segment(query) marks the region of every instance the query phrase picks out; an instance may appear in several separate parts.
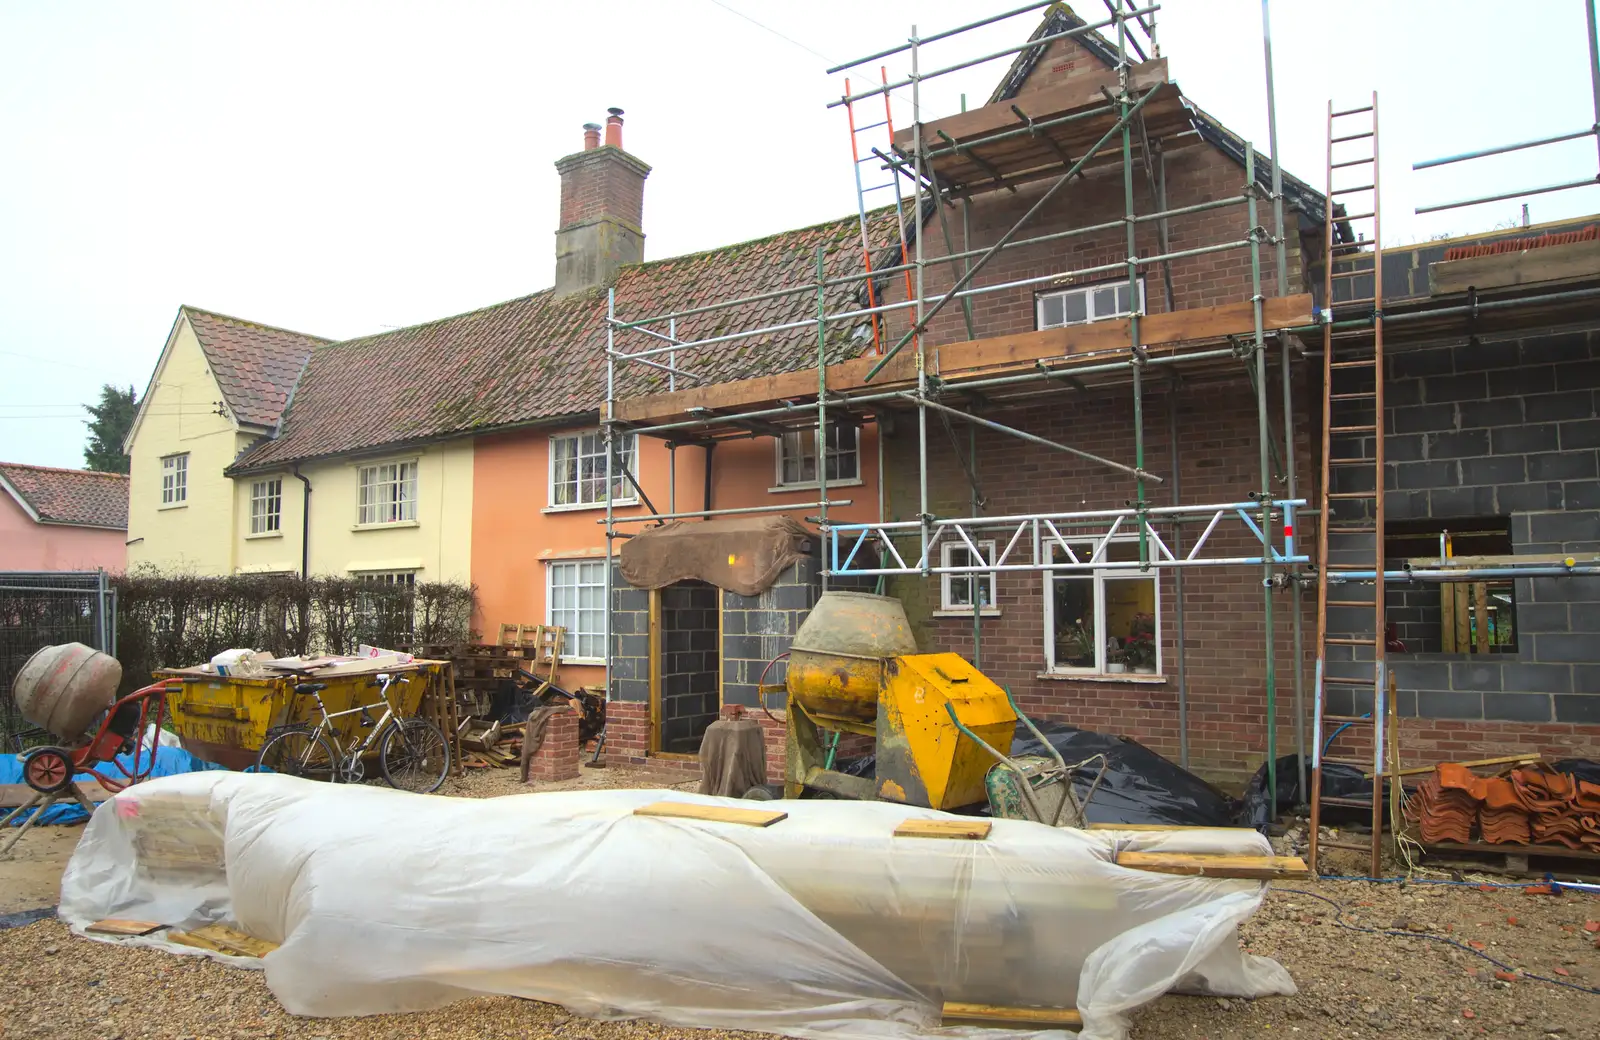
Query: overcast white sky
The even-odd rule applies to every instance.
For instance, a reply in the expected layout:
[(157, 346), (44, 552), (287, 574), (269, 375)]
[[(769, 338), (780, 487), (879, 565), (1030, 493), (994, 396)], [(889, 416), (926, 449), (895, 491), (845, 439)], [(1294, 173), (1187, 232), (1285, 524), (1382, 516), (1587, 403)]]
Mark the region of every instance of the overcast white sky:
[[(178, 3), (0, 0), (0, 460), (81, 466), (82, 410), (104, 381), (144, 388), (180, 303), (341, 338), (411, 324), (529, 293), (552, 282), (558, 184), (552, 161), (581, 147), (581, 126), (614, 105), (626, 109), (625, 147), (655, 168), (646, 188), (647, 259), (705, 249), (847, 214), (856, 207), (843, 112), (824, 108), (843, 84), (823, 68), (904, 41), (913, 22), (924, 35), (1021, 4), (1016, 0), (810, 0), (613, 0), (607, 3), (369, 2)], [(1382, 103), (1386, 243), (1481, 230), (1520, 217), (1515, 201), (1414, 218), (1414, 205), (1595, 175), (1593, 139), (1415, 174), (1412, 161), (1585, 127), (1593, 121), (1582, 0), (1273, 1), (1279, 132), (1286, 169), (1321, 186), (1326, 101), (1347, 107), (1377, 88)], [(1157, 29), (1174, 78), (1193, 101), (1267, 151), (1259, 0), (1166, 0)], [(923, 50), (924, 70), (1022, 42), (1036, 23), (1029, 15)], [(985, 99), (1007, 58), (938, 80), (924, 92), (924, 119)], [(1593, 187), (1530, 198), (1533, 222), (1600, 211), (1600, 190)], [(909, 122), (909, 105), (896, 101), (898, 123)]]

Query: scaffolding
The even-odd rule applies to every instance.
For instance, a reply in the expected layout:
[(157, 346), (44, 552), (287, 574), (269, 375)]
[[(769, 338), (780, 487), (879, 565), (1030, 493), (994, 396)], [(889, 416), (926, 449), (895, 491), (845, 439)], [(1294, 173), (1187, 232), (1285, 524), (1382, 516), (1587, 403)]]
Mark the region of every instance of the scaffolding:
[[(1196, 134), (1193, 114), (1167, 75), (1155, 36), (1158, 4), (1105, 0), (1106, 18), (1092, 23), (1069, 13), (1067, 24), (1016, 45), (923, 71), (925, 46), (1058, 5), (1040, 1), (923, 38), (914, 27), (906, 43), (828, 69), (834, 75), (904, 56), (911, 73), (893, 81), (882, 64), (865, 76), (872, 85), (828, 102), (848, 116), (863, 269), (831, 277), (819, 246), (811, 281), (715, 303), (638, 317), (618, 314), (614, 290), (608, 302), (603, 432), (607, 488), (624, 478), (644, 497), (619, 447), (623, 437), (656, 437), (668, 444), (670, 492), (666, 511), (619, 516), (608, 493), (604, 518), (608, 558), (630, 524), (760, 513), (802, 513), (823, 532), (822, 581), (991, 574), (1171, 570), (1177, 587), (1178, 692), (1181, 759), (1188, 765), (1187, 699), (1183, 668), (1182, 575), (1195, 567), (1258, 567), (1262, 591), (1266, 753), (1269, 789), (1277, 790), (1278, 674), (1273, 595), (1290, 590), (1295, 731), (1302, 791), (1309, 791), (1301, 596), (1307, 586), (1329, 580), (1295, 538), (1296, 520), (1321, 516), (1298, 491), (1292, 381), (1304, 334), (1371, 328), (1376, 309), (1333, 311), (1330, 295), (1316, 319), (1289, 308), (1283, 175), (1279, 166), (1267, 1), (1261, 3), (1271, 175), (1261, 184), (1254, 145), (1242, 141), (1243, 184), (1238, 191), (1181, 207), (1167, 207), (1163, 142)], [(1126, 477), (1131, 494), (1125, 508), (981, 516), (976, 476), (962, 459), (972, 491), (969, 516), (936, 516), (930, 498), (929, 423), (958, 422), (1074, 456)], [(1172, 503), (1156, 504), (1151, 493), (1165, 483), (1146, 452), (1146, 392), (1155, 378), (1174, 388), (1178, 370), (1244, 367), (1255, 397), (1258, 483), (1243, 502), (1186, 503), (1177, 484), (1177, 438), (1172, 436)], [(961, 361), (983, 354), (968, 305), (986, 293), (1057, 285), (1090, 275), (1125, 274), (1130, 301), (1141, 301), (1141, 275), (1161, 274), (1168, 308), (1157, 315), (1131, 304), (1126, 318), (1107, 323), (1110, 349), (1086, 357), (1041, 350), (1000, 371)], [(721, 441), (815, 431), (816, 500), (700, 510), (676, 508), (676, 450), (693, 444), (710, 454)], [(1015, 54), (1041, 55), (1056, 40), (1091, 40), (1110, 52), (1111, 75), (1095, 96), (1057, 111), (1029, 110), (1033, 101), (1008, 97), (958, 116), (925, 121), (921, 94), (927, 81)], [(829, 432), (835, 422), (858, 424), (891, 410), (914, 416), (917, 457), (915, 518), (891, 521), (884, 508), (883, 439), (879, 439), (877, 521), (840, 522), (833, 511), (852, 505), (828, 470)], [(1132, 390), (1133, 459), (1107, 458), (978, 414), (984, 406), (1113, 383)], [(1171, 263), (1184, 257), (1239, 251), (1249, 255), (1249, 300), (1201, 335), (1187, 328), (1173, 302)], [(694, 388), (716, 383), (705, 363), (730, 344), (798, 343), (814, 332), (814, 369), (793, 354), (744, 396), (725, 404), (692, 403)], [(982, 279), (991, 262), (1005, 250), (1120, 230), (1125, 232), (1125, 256), (1113, 262), (1021, 278)], [(1122, 217), (1094, 225), (1027, 235), (1037, 217), (1087, 171), (1121, 170)], [(972, 197), (1048, 181), (1027, 212), (985, 248), (955, 248), (948, 214), (959, 210), (965, 228)], [(1171, 218), (1214, 210), (1242, 210), (1242, 228), (1222, 241), (1175, 251), (1167, 233)], [(680, 335), (694, 320), (778, 301), (797, 309), (787, 319), (731, 328), (719, 320), (702, 335)], [(618, 383), (630, 366), (644, 366), (668, 391), (650, 408), (627, 400)], [(968, 341), (936, 345), (930, 324), (953, 303), (962, 306)], [(1281, 353), (1281, 435), (1273, 431), (1269, 403), (1269, 345)], [(1224, 524), (1249, 533), (1249, 552), (1214, 552), (1212, 537)], [(893, 234), (872, 231), (883, 212), (867, 204), (868, 193), (893, 190)], [(1109, 561), (1105, 549), (1121, 535), (1137, 541), (1138, 561)], [(889, 99), (909, 90), (911, 121), (895, 133)], [(1141, 213), (1136, 205), (1135, 174), (1141, 172), (1158, 209)], [(1140, 257), (1135, 232), (1153, 224), (1159, 251)], [(856, 106), (883, 99), (884, 121), (857, 120)], [(933, 225), (946, 237), (946, 252), (929, 256), (924, 232)], [(949, 264), (951, 287), (930, 293), (928, 273)], [(889, 146), (861, 149), (859, 136), (886, 128)], [(940, 548), (961, 545), (971, 563), (942, 563)], [(1279, 297), (1264, 295), (1263, 264), (1271, 262)], [(981, 655), (982, 611), (973, 607), (974, 657)], [(986, 563), (979, 537), (1005, 547)], [(906, 283), (905, 300), (887, 299), (893, 279)], [(1435, 573), (1408, 569), (1402, 580), (1436, 580)], [(883, 171), (883, 183), (867, 183), (863, 168)], [(798, 312), (809, 296), (815, 313)]]

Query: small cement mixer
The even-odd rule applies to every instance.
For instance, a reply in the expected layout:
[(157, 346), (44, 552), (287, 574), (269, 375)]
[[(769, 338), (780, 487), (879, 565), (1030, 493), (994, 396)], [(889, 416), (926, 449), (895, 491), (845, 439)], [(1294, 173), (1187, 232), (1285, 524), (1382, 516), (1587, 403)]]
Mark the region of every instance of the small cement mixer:
[[(74, 785), (75, 774), (90, 773), (107, 789), (115, 792), (149, 777), (156, 751), (139, 739), (152, 721), (159, 731), (164, 717), (167, 682), (157, 683), (120, 698), (116, 694), (123, 672), (116, 659), (80, 643), (43, 647), (26, 662), (13, 681), (12, 695), (24, 719), (50, 733), (63, 743), (27, 749), (22, 758), (22, 778), (35, 793), (32, 799), (0, 820), (0, 829), (7, 828), (14, 819), (37, 808), (24, 824), (0, 846), (0, 855), (5, 855), (50, 806), (59, 801), (75, 801), (92, 815), (94, 807)], [(129, 763), (117, 760), (121, 754), (131, 754)]]
[[(785, 797), (795, 798), (807, 787), (852, 799), (875, 799), (946, 810), (986, 802), (985, 776), (994, 761), (992, 748), (1009, 753), (1018, 718), (1005, 691), (955, 653), (919, 654), (902, 606), (897, 599), (861, 593), (827, 592), (819, 600), (792, 641), (787, 673), (788, 714)], [(875, 739), (876, 776), (861, 778), (827, 768), (822, 730), (865, 735)], [(962, 726), (976, 739), (963, 737)]]

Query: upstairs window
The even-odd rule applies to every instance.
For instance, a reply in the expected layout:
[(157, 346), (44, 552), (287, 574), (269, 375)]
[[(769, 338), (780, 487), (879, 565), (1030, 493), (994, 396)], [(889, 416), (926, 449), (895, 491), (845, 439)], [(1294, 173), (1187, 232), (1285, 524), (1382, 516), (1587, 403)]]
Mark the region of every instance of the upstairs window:
[(360, 467), (358, 525), (368, 525), (413, 522), (417, 520), (417, 462), (413, 460)]
[(550, 441), (550, 471), (549, 504), (551, 508), (578, 508), (604, 505), (609, 497), (613, 503), (631, 503), (636, 500), (627, 474), (637, 474), (635, 456), (635, 438), (632, 434), (619, 435), (615, 442), (616, 451), (611, 466), (612, 477), (608, 496), (606, 446), (603, 431), (553, 436)]
[[(1121, 280), (1038, 294), (1036, 298), (1037, 327), (1042, 330), (1130, 316), (1134, 311), (1131, 305), (1130, 286), (1126, 280)], [(1143, 278), (1138, 281), (1138, 313), (1144, 313), (1145, 294)]]
[[(817, 465), (817, 435), (814, 429), (786, 433), (777, 439), (777, 478), (779, 487), (803, 487), (819, 483)], [(833, 423), (829, 427), (826, 439), (825, 471), (828, 482), (853, 482), (860, 480), (859, 449), (859, 429), (851, 424)]]
[(253, 482), (251, 486), (250, 511), (250, 533), (255, 536), (280, 532), (281, 522), (282, 482), (280, 477)]
[(164, 507), (185, 504), (187, 496), (187, 473), (189, 456), (187, 452), (163, 457), (161, 461), (162, 488), (161, 503)]

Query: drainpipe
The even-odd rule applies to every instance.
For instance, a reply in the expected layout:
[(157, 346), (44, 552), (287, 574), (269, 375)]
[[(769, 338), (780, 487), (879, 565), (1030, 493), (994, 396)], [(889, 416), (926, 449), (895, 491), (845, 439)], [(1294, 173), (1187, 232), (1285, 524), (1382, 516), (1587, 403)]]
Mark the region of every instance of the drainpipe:
[(302, 579), (309, 579), (309, 521), (312, 484), (300, 471), (298, 464), (291, 464), (291, 474), (304, 484), (302, 510)]

